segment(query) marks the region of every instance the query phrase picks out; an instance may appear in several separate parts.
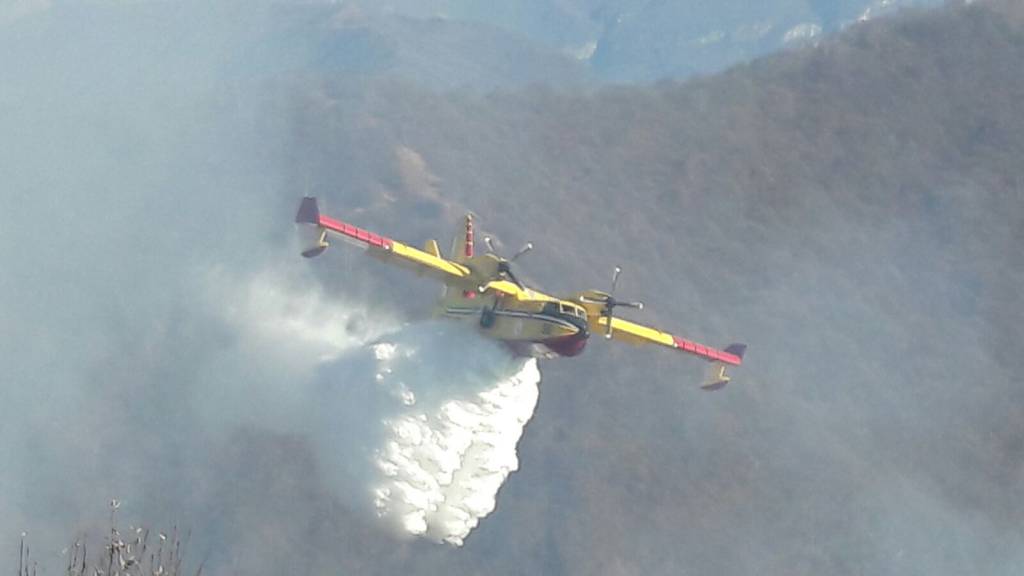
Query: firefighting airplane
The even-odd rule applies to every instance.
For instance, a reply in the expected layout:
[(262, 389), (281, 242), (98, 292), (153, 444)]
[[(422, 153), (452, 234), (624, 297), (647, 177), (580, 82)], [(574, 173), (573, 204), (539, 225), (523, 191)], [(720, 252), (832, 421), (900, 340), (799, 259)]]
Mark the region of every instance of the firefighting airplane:
[(369, 255), (439, 280), (445, 284), (444, 294), (438, 304), (438, 312), (444, 316), (476, 323), (483, 334), (504, 342), (518, 354), (537, 357), (576, 356), (582, 352), (591, 333), (601, 333), (605, 336), (637, 345), (652, 344), (688, 353), (710, 362), (709, 376), (701, 387), (709, 391), (723, 388), (731, 379), (725, 374), (726, 366), (740, 366), (746, 348), (745, 344), (733, 344), (720, 350), (613, 316), (617, 307), (643, 309), (643, 303), (617, 300), (614, 294), (621, 268), (615, 267), (610, 291), (586, 290), (561, 299), (526, 287), (512, 271), (512, 263), (533, 247), (529, 243), (513, 257), (506, 259), (496, 254), (489, 238), (483, 238), (489, 250), (482, 254), (475, 253), (472, 215), (466, 214), (464, 227), (456, 235), (450, 259), (443, 257), (436, 240), (428, 240), (421, 250), (321, 214), (316, 198), (304, 197), (301, 202), (295, 221), (300, 224), (308, 241), (302, 255), (310, 259), (327, 250), (329, 236), (333, 235), (367, 251)]

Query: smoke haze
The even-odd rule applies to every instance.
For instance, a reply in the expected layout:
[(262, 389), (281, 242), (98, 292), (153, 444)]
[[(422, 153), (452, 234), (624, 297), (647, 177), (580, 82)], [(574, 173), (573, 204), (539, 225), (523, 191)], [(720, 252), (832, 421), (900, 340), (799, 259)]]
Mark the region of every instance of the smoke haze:
[[(327, 487), (335, 497), (370, 517), (376, 515), (400, 535), (423, 535), (435, 541), (461, 545), (480, 519), (494, 510), (497, 492), (510, 472), (518, 468), (516, 445), (536, 405), (540, 375), (535, 361), (514, 360), (499, 344), (483, 340), (471, 329), (438, 321), (400, 325), (385, 313), (330, 301), (313, 289), (315, 279), (296, 273), (304, 283), (287, 289), (267, 272), (247, 282), (229, 281), (214, 274), (207, 283), (220, 299), (209, 311), (222, 314), (238, 341), (198, 378), (207, 384), (193, 401), (207, 438), (228, 439), (238, 428), (253, 427), (285, 434), (305, 433), (310, 439)], [(222, 293), (223, 286), (237, 287)]]
[[(78, 530), (103, 530), (108, 500), (119, 498), (125, 521), (193, 529), (193, 557), (208, 573), (897, 574), (1016, 574), (1024, 570), (1024, 405), (1020, 327), (1024, 319), (1022, 242), (1024, 46), (1019, 3), (981, 2), (851, 27), (836, 39), (691, 82), (581, 90), (575, 78), (565, 86), (528, 86), (565, 64), (546, 61), (528, 74), (480, 65), (472, 46), (446, 45), (480, 84), (458, 89), (459, 66), (438, 66), (440, 94), (403, 75), (402, 54), (445, 24), (405, 23), (406, 48), (389, 50), (388, 33), (320, 6), (311, 13), (264, 4), (18, 3), (0, 18), (0, 540), (11, 559), (24, 529), (42, 563), (53, 563)], [(593, 341), (580, 359), (542, 364), (545, 388), (537, 401), (535, 367), (513, 363), (501, 350), (424, 319), (438, 287), (337, 246), (310, 266), (291, 244), (295, 204), (306, 193), (320, 196), (329, 212), (403, 241), (446, 240), (458, 213), (472, 207), (486, 231), (510, 246), (532, 239), (538, 248), (522, 261), (523, 275), (554, 293), (606, 285), (612, 265), (623, 263), (622, 294), (647, 302), (637, 318), (712, 344), (746, 340), (751, 352), (732, 384), (717, 395), (694, 390), (703, 366), (672, 354)], [(460, 473), (472, 476), (479, 493), (452, 493)], [(528, 68), (541, 49), (504, 65)], [(473, 346), (465, 367), (450, 356)]]

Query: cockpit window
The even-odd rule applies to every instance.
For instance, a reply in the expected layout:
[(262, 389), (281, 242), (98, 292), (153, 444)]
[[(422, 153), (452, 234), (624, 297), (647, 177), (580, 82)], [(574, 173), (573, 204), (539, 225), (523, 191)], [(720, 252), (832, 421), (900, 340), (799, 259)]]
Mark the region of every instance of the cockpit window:
[(572, 304), (561, 302), (560, 305), (560, 310), (562, 314), (574, 316), (580, 318), (585, 318), (587, 313), (581, 308)]
[(585, 319), (587, 318), (586, 312), (583, 308), (572, 303), (562, 302), (546, 302), (542, 308), (542, 313), (552, 315), (572, 316), (573, 317)]

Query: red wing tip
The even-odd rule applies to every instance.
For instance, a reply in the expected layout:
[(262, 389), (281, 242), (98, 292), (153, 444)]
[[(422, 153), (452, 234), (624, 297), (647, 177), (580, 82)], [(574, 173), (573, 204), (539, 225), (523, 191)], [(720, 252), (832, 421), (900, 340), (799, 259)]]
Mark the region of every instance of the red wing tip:
[(711, 361), (717, 361), (736, 366), (739, 366), (742, 362), (742, 355), (745, 351), (746, 346), (742, 344), (732, 344), (725, 350), (718, 350), (677, 336), (673, 336), (674, 341), (676, 348), (683, 351)]
[(374, 247), (386, 250), (390, 250), (393, 245), (393, 241), (389, 238), (376, 234), (347, 223), (324, 215), (320, 215), (315, 223), (321, 227), (344, 235)]

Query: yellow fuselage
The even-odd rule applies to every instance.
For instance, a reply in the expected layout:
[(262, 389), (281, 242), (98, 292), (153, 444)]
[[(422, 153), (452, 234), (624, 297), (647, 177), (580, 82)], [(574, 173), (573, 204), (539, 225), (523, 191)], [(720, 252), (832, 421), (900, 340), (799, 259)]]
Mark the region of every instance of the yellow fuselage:
[[(531, 356), (561, 355), (572, 356), (582, 352), (589, 334), (587, 310), (572, 301), (555, 298), (505, 280), (495, 281), (486, 279), (496, 277), (499, 259), (491, 254), (483, 254), (461, 263), (472, 271), (465, 284), (449, 285), (438, 305), (438, 313), (447, 317), (475, 323), (484, 335), (506, 342), (519, 353)], [(481, 291), (480, 286), (488, 286), (493, 289)]]

